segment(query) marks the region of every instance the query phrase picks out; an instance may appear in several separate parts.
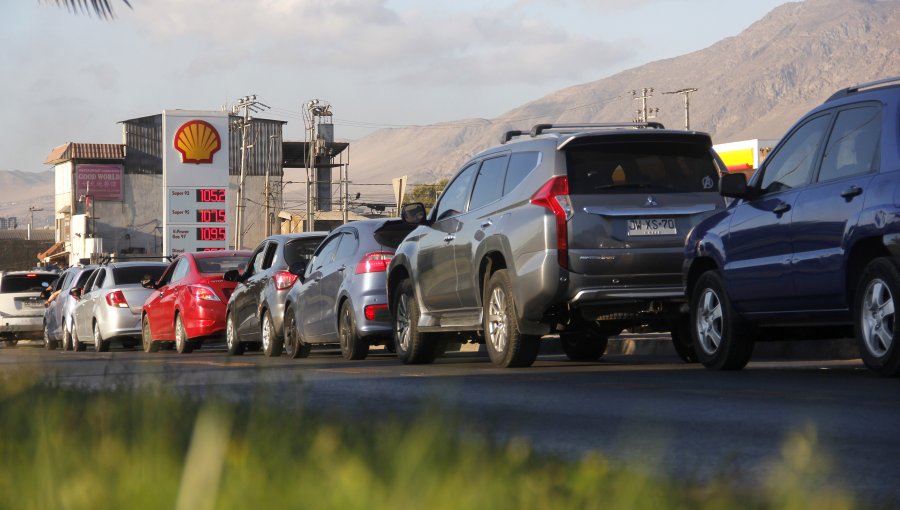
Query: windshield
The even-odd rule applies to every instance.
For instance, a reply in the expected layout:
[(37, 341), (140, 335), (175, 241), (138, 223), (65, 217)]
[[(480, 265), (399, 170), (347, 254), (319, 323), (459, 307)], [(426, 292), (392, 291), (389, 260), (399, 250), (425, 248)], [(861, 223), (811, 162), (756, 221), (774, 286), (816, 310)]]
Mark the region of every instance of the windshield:
[(573, 147), (566, 151), (570, 195), (586, 194), (652, 192), (657, 193), (716, 192), (718, 188), (718, 173), (710, 148), (701, 144), (665, 141), (645, 141), (641, 142), (596, 143)]
[(52, 282), (58, 278), (58, 275), (52, 274), (33, 274), (10, 275), (4, 275), (0, 281), (0, 293), (15, 293), (40, 292), (49, 286)]
[(214, 273), (223, 274), (230, 270), (243, 270), (249, 258), (249, 254), (245, 256), (230, 256), (203, 258), (195, 258), (199, 273)]

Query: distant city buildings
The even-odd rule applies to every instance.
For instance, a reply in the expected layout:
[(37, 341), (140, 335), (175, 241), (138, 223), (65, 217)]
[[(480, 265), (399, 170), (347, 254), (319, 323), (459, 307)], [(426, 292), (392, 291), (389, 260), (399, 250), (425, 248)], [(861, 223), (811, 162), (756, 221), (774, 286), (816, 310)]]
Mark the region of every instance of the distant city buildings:
[(0, 217), (0, 230), (5, 230), (7, 229), (12, 230), (17, 229), (17, 217), (10, 217), (6, 218)]

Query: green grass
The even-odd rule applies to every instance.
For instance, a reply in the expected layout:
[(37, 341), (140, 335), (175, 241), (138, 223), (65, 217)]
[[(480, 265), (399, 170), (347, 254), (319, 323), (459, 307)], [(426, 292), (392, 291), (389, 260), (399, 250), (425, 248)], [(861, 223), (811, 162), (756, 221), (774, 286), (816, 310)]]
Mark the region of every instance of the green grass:
[(223, 401), (201, 402), (152, 389), (124, 389), (96, 392), (29, 380), (21, 375), (0, 377), (0, 509), (184, 509), (227, 508), (260, 510), (285, 508), (336, 509), (566, 509), (769, 508), (830, 510), (858, 507), (847, 493), (826, 485), (827, 465), (815, 447), (815, 432), (803, 431), (789, 438), (763, 489), (752, 491), (733, 486), (727, 475), (701, 486), (661, 478), (647, 470), (616, 464), (595, 451), (574, 462), (536, 454), (525, 439), (493, 442), (475, 430), (463, 432), (453, 418), (434, 411), (416, 419), (382, 419), (373, 423), (330, 419), (290, 409), (261, 397), (247, 404), (230, 404)]

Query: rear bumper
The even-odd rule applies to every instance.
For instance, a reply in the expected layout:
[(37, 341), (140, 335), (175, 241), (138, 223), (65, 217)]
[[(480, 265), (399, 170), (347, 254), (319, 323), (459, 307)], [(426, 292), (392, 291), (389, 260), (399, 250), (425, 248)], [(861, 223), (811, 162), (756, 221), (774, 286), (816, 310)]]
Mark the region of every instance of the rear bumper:
[(129, 309), (123, 309), (123, 311), (115, 311), (103, 319), (98, 318), (99, 327), (104, 340), (108, 340), (115, 337), (124, 336), (138, 337), (141, 336), (141, 314), (135, 314)]
[(43, 315), (38, 316), (18, 317), (13, 317), (5, 316), (0, 319), (0, 333), (38, 333), (42, 335), (43, 329)]
[(199, 337), (216, 336), (223, 335), (225, 331), (226, 307), (226, 303), (213, 301), (214, 302), (201, 303), (184, 311), (184, 324), (188, 337), (192, 339)]

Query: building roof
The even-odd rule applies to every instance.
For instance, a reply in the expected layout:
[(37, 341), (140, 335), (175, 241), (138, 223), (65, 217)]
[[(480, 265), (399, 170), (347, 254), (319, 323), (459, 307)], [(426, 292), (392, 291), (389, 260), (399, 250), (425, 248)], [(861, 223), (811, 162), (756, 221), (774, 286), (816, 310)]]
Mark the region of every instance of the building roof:
[(53, 165), (75, 159), (108, 160), (122, 160), (125, 156), (124, 144), (97, 144), (69, 142), (53, 149), (43, 164)]

